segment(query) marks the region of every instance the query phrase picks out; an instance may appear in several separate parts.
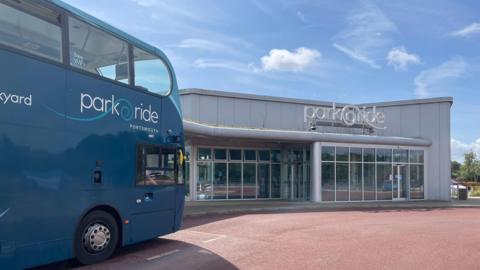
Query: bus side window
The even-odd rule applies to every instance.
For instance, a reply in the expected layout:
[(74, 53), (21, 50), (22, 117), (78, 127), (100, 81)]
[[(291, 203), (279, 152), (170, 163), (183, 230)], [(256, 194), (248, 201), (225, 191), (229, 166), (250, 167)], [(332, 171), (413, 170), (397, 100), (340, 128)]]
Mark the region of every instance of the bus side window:
[(6, 4), (0, 3), (0, 44), (8, 46), (42, 57), (62, 63), (62, 31), (59, 25), (60, 19), (60, 15), (44, 7), (40, 6), (35, 3), (15, 1), (7, 1), (13, 6), (18, 6), (30, 11), (45, 19), (41, 19), (19, 10)]
[(170, 72), (163, 60), (156, 56), (135, 47), (134, 48), (133, 52), (134, 58), (135, 82), (135, 86), (142, 88), (154, 93), (166, 96), (170, 93), (172, 87), (171, 82), (171, 77)]
[(129, 83), (128, 66), (128, 44), (121, 40), (88, 24), (69, 16), (69, 35), (70, 65), (77, 68), (114, 80), (127, 84)]
[(139, 145), (137, 149), (137, 174), (136, 185), (139, 186), (166, 185), (172, 185), (176, 183), (176, 175), (177, 177), (176, 168), (177, 167), (176, 160), (176, 155), (175, 150), (167, 148), (163, 148), (153, 145)]

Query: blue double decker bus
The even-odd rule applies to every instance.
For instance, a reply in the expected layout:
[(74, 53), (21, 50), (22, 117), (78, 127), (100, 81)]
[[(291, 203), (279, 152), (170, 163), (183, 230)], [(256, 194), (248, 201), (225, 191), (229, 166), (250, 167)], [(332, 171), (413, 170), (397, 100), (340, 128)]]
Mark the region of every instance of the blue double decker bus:
[(181, 227), (184, 202), (184, 140), (178, 89), (173, 69), (167, 58), (161, 51), (102, 22), (58, 0), (0, 0), (0, 269), (20, 269), (76, 257), (82, 264), (91, 264), (109, 258), (117, 248), (174, 232)]

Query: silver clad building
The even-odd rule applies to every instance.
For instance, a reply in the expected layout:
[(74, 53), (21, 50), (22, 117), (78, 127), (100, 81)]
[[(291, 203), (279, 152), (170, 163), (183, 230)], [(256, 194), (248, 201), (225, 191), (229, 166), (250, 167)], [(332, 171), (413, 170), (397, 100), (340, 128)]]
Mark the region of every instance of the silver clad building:
[(450, 200), (450, 111), (453, 101), (451, 97), (351, 105), (317, 101), (283, 98), (195, 89), (188, 89), (181, 92), (184, 122), (189, 158), (187, 170), (188, 174), (189, 196), (191, 200), (283, 199), (325, 202), (332, 201), (412, 200), (422, 199), (433, 200)]

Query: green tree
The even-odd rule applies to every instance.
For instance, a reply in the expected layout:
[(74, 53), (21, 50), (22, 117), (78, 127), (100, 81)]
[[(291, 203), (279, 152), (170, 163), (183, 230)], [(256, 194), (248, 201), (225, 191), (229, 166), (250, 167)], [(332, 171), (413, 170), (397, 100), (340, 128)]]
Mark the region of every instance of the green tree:
[(453, 179), (457, 179), (460, 176), (462, 164), (456, 161), (452, 161), (451, 164), (451, 176)]
[(461, 172), (460, 174), (463, 179), (472, 181), (473, 180), (479, 180), (480, 170), (480, 162), (477, 158), (476, 152), (470, 151), (464, 154), (464, 163), (462, 167), (461, 165)]

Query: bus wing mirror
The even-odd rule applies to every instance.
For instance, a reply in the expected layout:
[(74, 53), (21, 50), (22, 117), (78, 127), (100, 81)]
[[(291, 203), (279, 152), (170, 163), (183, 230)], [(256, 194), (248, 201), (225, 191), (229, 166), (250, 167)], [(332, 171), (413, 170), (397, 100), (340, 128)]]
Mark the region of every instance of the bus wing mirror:
[(181, 148), (180, 150), (179, 148), (178, 153), (178, 162), (179, 166), (183, 166), (185, 159), (185, 157)]

